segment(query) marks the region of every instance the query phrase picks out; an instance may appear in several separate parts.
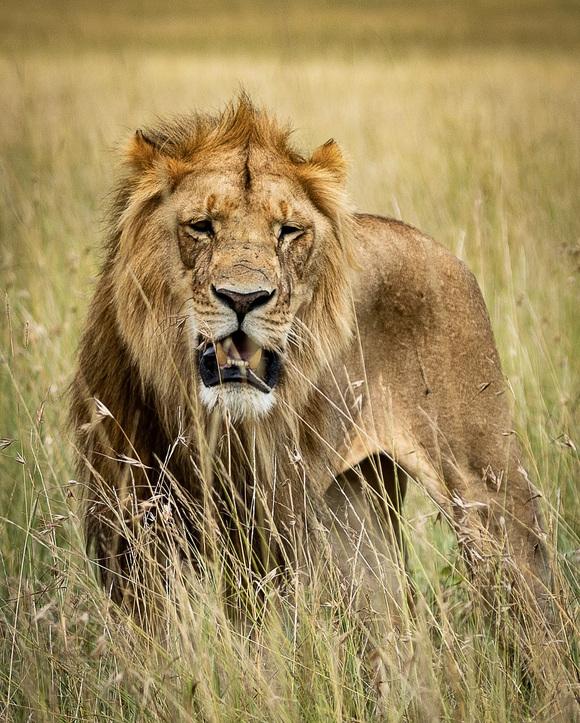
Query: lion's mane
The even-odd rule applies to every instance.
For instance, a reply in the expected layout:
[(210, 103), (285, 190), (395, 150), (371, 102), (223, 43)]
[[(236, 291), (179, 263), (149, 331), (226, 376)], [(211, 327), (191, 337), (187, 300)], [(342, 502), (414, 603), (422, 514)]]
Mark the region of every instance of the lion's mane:
[[(304, 480), (315, 480), (321, 491), (329, 474), (328, 451), (322, 442), (328, 411), (314, 389), (333, 355), (343, 348), (352, 332), (352, 303), (349, 288), (351, 214), (344, 190), (345, 164), (331, 141), (306, 160), (290, 145), (290, 132), (243, 97), (219, 114), (180, 116), (136, 135), (129, 146), (110, 210), (105, 255), (80, 345), (78, 368), (71, 389), (71, 417), (80, 459), (78, 476), (86, 484), (85, 513), (87, 542), (101, 565), (103, 580), (115, 596), (121, 595), (130, 557), (128, 538), (170, 497), (177, 518), (187, 520), (188, 541), (201, 550), (203, 533), (199, 528), (207, 514), (208, 486), (218, 516), (225, 486), (233, 484), (243, 507), (250, 488), (258, 487), (281, 536), (304, 515)], [(333, 231), (311, 301), (300, 322), (301, 328), (290, 348), (277, 405), (264, 420), (235, 423), (207, 412), (197, 398), (191, 350), (184, 332), (185, 319), (173, 305), (162, 267), (134, 241), (157, 231), (146, 222), (162, 198), (191, 170), (191, 159), (203, 151), (205, 157), (257, 145), (276, 155), (303, 185), (316, 207), (331, 221)], [(316, 501), (317, 489), (310, 489), (309, 498)], [(195, 524), (191, 523), (192, 508), (198, 512)]]

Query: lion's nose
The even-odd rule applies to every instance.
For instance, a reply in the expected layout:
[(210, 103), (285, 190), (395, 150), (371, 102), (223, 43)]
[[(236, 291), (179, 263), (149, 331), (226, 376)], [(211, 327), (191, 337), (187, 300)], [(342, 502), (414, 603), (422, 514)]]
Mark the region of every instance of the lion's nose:
[(246, 293), (242, 293), (226, 288), (217, 288), (212, 285), (212, 290), (216, 297), (223, 302), (237, 314), (239, 321), (248, 313), (254, 309), (268, 302), (274, 296), (275, 290), (270, 291), (262, 289), (252, 292)]

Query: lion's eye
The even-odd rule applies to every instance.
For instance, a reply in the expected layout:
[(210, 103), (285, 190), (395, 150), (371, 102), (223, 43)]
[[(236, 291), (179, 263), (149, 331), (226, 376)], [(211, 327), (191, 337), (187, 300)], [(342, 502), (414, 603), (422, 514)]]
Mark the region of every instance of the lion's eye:
[(288, 223), (280, 226), (278, 233), (278, 240), (281, 241), (283, 240), (287, 241), (291, 241), (300, 237), (304, 233), (305, 229), (297, 224), (292, 224)]
[(209, 236), (213, 235), (214, 231), (213, 225), (211, 220), (207, 219), (196, 220), (191, 220), (185, 224), (186, 229), (196, 234)]

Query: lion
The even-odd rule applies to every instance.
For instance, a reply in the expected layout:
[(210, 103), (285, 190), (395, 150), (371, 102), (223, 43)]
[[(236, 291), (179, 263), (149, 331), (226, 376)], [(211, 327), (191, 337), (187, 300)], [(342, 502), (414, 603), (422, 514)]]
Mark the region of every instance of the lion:
[(409, 478), (425, 489), (454, 530), (469, 567), (485, 597), (492, 599), (499, 564), (511, 586), (516, 578), (521, 593), (544, 610), (550, 597), (551, 570), (537, 493), (525, 470), (521, 449), (513, 429), (510, 395), (479, 286), (465, 264), (428, 236), (400, 220), (354, 211), (346, 192), (346, 163), (336, 141), (330, 140), (305, 157), (290, 144), (290, 130), (243, 95), (215, 115), (193, 114), (167, 120), (130, 138), (112, 207), (104, 260), (81, 341), (70, 406), (79, 457), (79, 476), (86, 484), (86, 536), (109, 594), (118, 602), (138, 594), (139, 578), (132, 536), (145, 527), (167, 543), (173, 532), (160, 524), (160, 510), (170, 507), (184, 524), (181, 542), (195, 561), (212, 555), (212, 518), (234, 550), (246, 555), (241, 535), (256, 535), (256, 575), (276, 566), (301, 566), (321, 530), (342, 573), (357, 581), (371, 613), (390, 604), (373, 580), (392, 577), (391, 597), (400, 603), (405, 592), (396, 571), (406, 555), (399, 525)]

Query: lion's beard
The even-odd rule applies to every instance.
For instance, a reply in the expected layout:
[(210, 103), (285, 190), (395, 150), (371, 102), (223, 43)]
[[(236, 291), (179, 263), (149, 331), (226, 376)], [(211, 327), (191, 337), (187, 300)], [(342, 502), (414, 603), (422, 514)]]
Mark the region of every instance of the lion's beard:
[(258, 419), (265, 416), (272, 410), (276, 403), (276, 392), (272, 391), (267, 394), (246, 385), (234, 384), (225, 384), (218, 387), (206, 387), (201, 381), (198, 387), (200, 400), (207, 410), (211, 411), (217, 408), (228, 412), (233, 422), (245, 419)]

